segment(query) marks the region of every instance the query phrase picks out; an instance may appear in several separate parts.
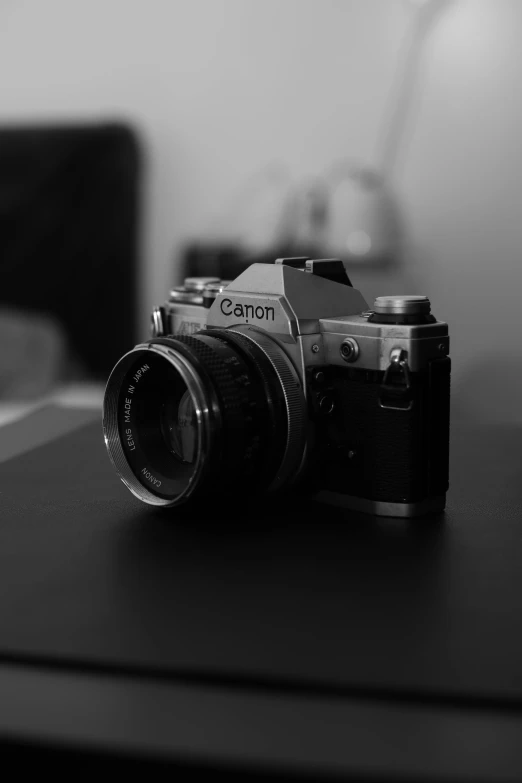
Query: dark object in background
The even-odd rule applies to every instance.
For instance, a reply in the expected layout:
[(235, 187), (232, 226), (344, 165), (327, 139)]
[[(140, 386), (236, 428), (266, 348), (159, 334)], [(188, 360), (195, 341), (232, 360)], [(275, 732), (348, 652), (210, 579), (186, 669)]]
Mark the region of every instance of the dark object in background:
[(317, 257), (317, 253), (311, 253), (309, 248), (296, 248), (284, 246), (268, 249), (266, 253), (254, 254), (245, 251), (240, 244), (228, 244), (197, 242), (191, 242), (185, 248), (182, 260), (182, 278), (194, 276), (216, 276), (223, 280), (233, 280), (253, 263), (274, 263), (274, 258), (301, 255), (309, 257)]
[(50, 314), (59, 322), (68, 336), (70, 352), (92, 379), (104, 379), (116, 360), (135, 343), (139, 164), (138, 142), (134, 131), (121, 124), (13, 127), (0, 129), (0, 271), (1, 277), (0, 306)]
[(238, 246), (234, 245), (226, 245), (192, 242), (185, 249), (182, 261), (182, 276), (205, 276), (214, 275), (222, 279), (233, 279), (246, 268)]

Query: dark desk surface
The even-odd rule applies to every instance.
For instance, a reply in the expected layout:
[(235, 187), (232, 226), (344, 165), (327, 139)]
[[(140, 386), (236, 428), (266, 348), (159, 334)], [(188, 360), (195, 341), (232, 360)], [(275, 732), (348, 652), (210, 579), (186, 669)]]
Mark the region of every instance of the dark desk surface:
[[(39, 737), (48, 742), (80, 743), (177, 759), (188, 757), (217, 763), (221, 759), (270, 768), (436, 779), (518, 779), (522, 777), (522, 431), (508, 428), (453, 433), (452, 482), (446, 515), (407, 522), (343, 513), (318, 504), (259, 510), (244, 508), (217, 509), (212, 523), (157, 511), (141, 505), (114, 476), (96, 423), (0, 465), (0, 656), (5, 665), (0, 673), (0, 727), (17, 740)], [(85, 716), (95, 713), (94, 703), (113, 716), (85, 724)], [(48, 699), (53, 705), (55, 722), (44, 719)], [(182, 704), (189, 723), (178, 716)], [(1, 703), (13, 705), (6, 715)]]

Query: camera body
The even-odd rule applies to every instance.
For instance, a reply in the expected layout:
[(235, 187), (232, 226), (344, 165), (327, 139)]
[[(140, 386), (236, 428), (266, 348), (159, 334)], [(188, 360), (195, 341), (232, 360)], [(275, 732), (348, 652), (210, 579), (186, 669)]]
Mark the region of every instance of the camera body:
[(305, 399), (305, 447), (291, 481), (312, 491), (317, 499), (341, 507), (383, 516), (412, 517), (444, 509), (449, 471), (450, 368), (448, 326), (431, 315), (429, 298), (420, 295), (378, 297), (370, 308), (360, 292), (353, 288), (340, 259), (284, 258), (272, 264), (253, 264), (230, 284), (214, 278), (187, 278), (184, 286), (172, 290), (169, 301), (152, 313), (153, 338), (229, 332), (259, 340), (263, 331), (285, 356), (296, 373), (294, 384)]

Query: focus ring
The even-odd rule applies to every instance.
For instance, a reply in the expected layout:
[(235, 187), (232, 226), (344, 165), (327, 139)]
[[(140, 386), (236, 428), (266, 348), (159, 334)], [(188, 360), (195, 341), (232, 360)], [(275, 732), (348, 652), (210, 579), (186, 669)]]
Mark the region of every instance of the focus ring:
[[(221, 401), (227, 412), (231, 412), (233, 415), (239, 413), (242, 407), (244, 394), (243, 390), (238, 387), (231, 373), (221, 358), (213, 348), (195, 337), (185, 335), (170, 338), (165, 342), (173, 347), (172, 342), (186, 344), (199, 358), (210, 375), (220, 396)], [(161, 342), (156, 339), (155, 343)]]
[(302, 463), (306, 445), (307, 425), (306, 404), (297, 373), (282, 350), (270, 337), (260, 330), (250, 327), (226, 330), (241, 336), (257, 345), (266, 354), (278, 376), (284, 392), (288, 421), (287, 445), (281, 466), (270, 489), (277, 489), (297, 474)]
[(168, 338), (172, 348), (179, 351), (186, 350), (190, 351), (190, 361), (198, 360), (199, 365), (198, 372), (208, 377), (218, 398), (222, 422), (222, 458), (214, 471), (214, 479), (223, 490), (229, 480), (235, 484), (238, 476), (242, 474), (245, 484), (259, 481), (257, 466), (262, 440), (254, 436), (257, 424), (254, 420), (251, 397), (248, 389), (252, 387), (247, 364), (231, 345), (205, 333), (193, 335)]

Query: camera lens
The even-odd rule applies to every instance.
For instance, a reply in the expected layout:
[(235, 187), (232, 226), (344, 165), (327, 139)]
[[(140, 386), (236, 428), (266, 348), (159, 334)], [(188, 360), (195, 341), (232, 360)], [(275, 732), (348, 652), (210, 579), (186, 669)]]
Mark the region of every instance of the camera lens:
[(129, 489), (143, 501), (156, 505), (178, 505), (187, 501), (203, 502), (205, 498), (226, 495), (236, 497), (249, 496), (280, 488), (297, 473), (303, 458), (305, 439), (305, 403), (298, 377), (290, 361), (268, 335), (257, 330), (213, 330), (186, 336), (160, 338), (139, 346), (122, 358), (109, 377), (104, 402), (104, 429), (107, 448), (118, 473)]

